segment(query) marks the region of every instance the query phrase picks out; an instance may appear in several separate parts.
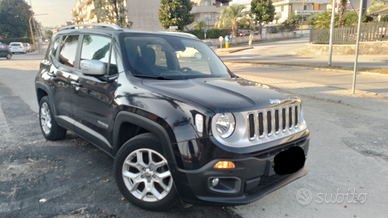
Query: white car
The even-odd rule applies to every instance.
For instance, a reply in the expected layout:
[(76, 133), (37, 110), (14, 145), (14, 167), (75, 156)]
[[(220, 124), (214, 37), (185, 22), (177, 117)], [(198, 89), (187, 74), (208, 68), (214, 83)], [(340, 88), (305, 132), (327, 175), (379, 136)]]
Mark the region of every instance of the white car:
[(22, 42), (11, 42), (9, 46), (10, 49), (13, 54), (16, 53), (23, 53), (23, 54), (27, 53), (27, 48), (25, 47), (24, 46)]
[(177, 58), (186, 57), (190, 57), (198, 59), (201, 59), (202, 57), (201, 53), (195, 48), (193, 47), (186, 47), (186, 50), (184, 51), (177, 51), (176, 54)]
[(25, 47), (27, 52), (31, 52), (32, 51), (32, 47), (31, 47), (30, 43), (23, 43), (24, 47)]

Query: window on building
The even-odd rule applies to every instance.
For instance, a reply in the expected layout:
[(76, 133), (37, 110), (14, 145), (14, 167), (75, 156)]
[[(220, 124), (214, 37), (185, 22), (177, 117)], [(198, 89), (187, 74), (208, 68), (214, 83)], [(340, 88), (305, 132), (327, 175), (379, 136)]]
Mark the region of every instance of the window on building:
[(282, 4), (281, 8), (281, 12), (284, 12), (284, 6)]

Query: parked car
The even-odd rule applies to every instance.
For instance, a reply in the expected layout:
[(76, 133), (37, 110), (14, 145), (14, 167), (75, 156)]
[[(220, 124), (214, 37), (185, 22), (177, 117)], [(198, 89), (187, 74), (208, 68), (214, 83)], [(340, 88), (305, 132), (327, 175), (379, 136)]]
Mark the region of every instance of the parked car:
[[(54, 34), (35, 80), (36, 95), (39, 106), (39, 122), (43, 136), (49, 140), (64, 139), (67, 129), (92, 143), (114, 158), (114, 174), (117, 185), (123, 196), (133, 204), (148, 210), (166, 210), (180, 200), (186, 204), (211, 205), (224, 206), (246, 204), (257, 200), (287, 184), (307, 174), (308, 170), (304, 165), (309, 146), (310, 138), (303, 113), (302, 100), (294, 94), (240, 78), (231, 72), (211, 49), (199, 39), (191, 35), (168, 33), (135, 31), (108, 24), (81, 24), (63, 28)], [(200, 58), (177, 58), (177, 54), (188, 52), (200, 54)]]
[(255, 32), (251, 30), (239, 30), (239, 32), (240, 36), (244, 36), (252, 34), (253, 35), (258, 35), (258, 32)]
[(27, 52), (31, 52), (32, 50), (30, 43), (23, 43), (23, 45), (26, 49)]
[(183, 51), (176, 51), (176, 54), (177, 58), (185, 57), (188, 58), (193, 58), (200, 59), (202, 56), (200, 52), (194, 47), (185, 47), (187, 48)]
[(8, 59), (11, 59), (12, 58), (12, 54), (9, 48), (6, 44), (2, 44), (0, 41), (0, 57), (4, 57)]
[(12, 54), (17, 53), (21, 53), (25, 54), (27, 51), (27, 50), (24, 46), (22, 42), (11, 42), (9, 45), (10, 49), (12, 53)]

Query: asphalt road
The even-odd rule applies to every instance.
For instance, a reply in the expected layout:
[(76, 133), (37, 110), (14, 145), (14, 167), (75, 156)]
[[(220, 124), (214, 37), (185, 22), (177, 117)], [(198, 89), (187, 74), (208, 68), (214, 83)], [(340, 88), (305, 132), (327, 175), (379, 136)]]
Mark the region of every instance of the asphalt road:
[[(386, 132), (388, 125), (388, 118), (386, 110), (388, 104), (385, 98), (360, 97), (356, 99), (346, 97), (346, 104), (329, 102), (308, 97), (304, 98), (304, 112), (311, 134), (311, 145), (306, 165), (310, 170), (308, 175), (272, 193), (258, 201), (247, 205), (235, 207), (201, 207), (195, 206), (185, 209), (178, 205), (168, 212), (151, 212), (140, 209), (123, 200), (115, 184), (112, 170), (113, 159), (89, 143), (71, 133), (63, 140), (54, 142), (46, 141), (39, 130), (33, 80), (36, 75), (41, 55), (16, 55), (10, 60), (0, 59), (0, 217), (141, 217), (290, 217), (387, 217), (388, 191), (385, 187), (388, 182), (388, 136)], [(303, 77), (294, 75), (289, 78), (303, 82)], [(262, 77), (267, 75), (251, 72), (251, 74)], [(283, 75), (279, 75), (280, 79), (289, 79)]]

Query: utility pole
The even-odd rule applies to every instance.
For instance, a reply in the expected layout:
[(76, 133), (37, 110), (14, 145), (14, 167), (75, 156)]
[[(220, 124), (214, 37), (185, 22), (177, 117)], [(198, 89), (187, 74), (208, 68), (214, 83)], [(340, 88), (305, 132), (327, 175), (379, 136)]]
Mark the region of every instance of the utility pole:
[(332, 54), (333, 46), (334, 34), (335, 18), (335, 4), (336, 0), (334, 0), (332, 1), (332, 5), (331, 22), (330, 34), (329, 43), (329, 58), (328, 65), (331, 66), (332, 64)]

